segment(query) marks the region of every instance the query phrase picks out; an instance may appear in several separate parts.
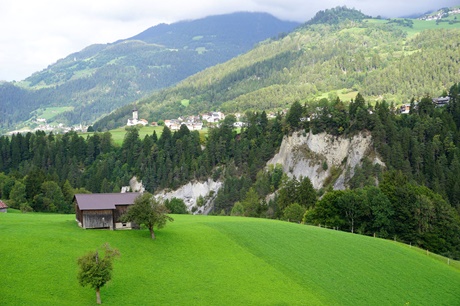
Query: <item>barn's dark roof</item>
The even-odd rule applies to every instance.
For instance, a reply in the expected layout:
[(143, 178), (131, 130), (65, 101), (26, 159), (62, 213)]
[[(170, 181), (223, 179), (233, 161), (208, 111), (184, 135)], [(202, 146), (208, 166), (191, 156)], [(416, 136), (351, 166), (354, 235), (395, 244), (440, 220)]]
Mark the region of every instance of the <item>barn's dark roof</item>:
[(139, 193), (104, 193), (100, 194), (76, 194), (75, 197), (78, 206), (80, 210), (94, 210), (111, 209), (115, 209), (115, 205), (129, 205), (133, 204), (135, 199), (141, 194)]
[(4, 202), (0, 200), (0, 209), (7, 208), (9, 207), (4, 203)]

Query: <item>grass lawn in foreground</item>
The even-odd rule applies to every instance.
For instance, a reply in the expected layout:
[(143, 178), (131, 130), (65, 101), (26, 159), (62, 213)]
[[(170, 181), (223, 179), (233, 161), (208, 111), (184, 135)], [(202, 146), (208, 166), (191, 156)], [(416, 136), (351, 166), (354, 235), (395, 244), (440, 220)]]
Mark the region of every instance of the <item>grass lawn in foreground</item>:
[(78, 257), (106, 242), (120, 250), (122, 256), (115, 262), (113, 278), (101, 291), (103, 305), (350, 305), (460, 305), (460, 270), (407, 246), (390, 241), (308, 226), (272, 220), (233, 217), (174, 215), (175, 221), (157, 232), (157, 240), (151, 240), (147, 230), (132, 231), (84, 230), (77, 226), (73, 215), (31, 214), (0, 214), (0, 230), (2, 237), (0, 244), (1, 261), (0, 296), (2, 305), (95, 305), (95, 291), (79, 286), (76, 276), (78, 269), (76, 261)]

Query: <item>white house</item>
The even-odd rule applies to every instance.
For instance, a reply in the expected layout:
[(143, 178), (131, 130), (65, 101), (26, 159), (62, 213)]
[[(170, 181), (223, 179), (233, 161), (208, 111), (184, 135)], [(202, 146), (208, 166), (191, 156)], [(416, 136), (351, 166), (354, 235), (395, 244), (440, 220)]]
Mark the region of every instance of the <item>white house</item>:
[(225, 119), (225, 115), (221, 112), (209, 112), (211, 113), (206, 113), (202, 115), (202, 119), (207, 121), (208, 122), (212, 123), (216, 123), (224, 119)]
[(175, 119), (170, 119), (172, 120), (165, 120), (164, 122), (165, 126), (166, 126), (171, 130), (179, 130), (180, 128), (181, 122), (179, 120)]
[(185, 124), (190, 131), (199, 130), (201, 130), (203, 126), (202, 122), (186, 122), (188, 123), (183, 123), (181, 124)]
[(410, 104), (402, 104), (404, 105), (400, 106), (400, 113), (403, 114), (409, 114), (410, 110)]

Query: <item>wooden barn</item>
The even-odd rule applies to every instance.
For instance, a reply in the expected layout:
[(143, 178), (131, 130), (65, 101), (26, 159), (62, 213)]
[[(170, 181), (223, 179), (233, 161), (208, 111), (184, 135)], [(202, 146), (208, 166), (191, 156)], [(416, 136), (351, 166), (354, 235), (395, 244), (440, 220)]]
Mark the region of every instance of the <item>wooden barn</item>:
[(6, 213), (7, 211), (8, 206), (2, 201), (0, 199), (0, 213)]
[(103, 194), (76, 194), (74, 197), (74, 201), (76, 216), (76, 220), (80, 227), (87, 229), (87, 228), (100, 229), (128, 229), (136, 227), (134, 224), (121, 222), (120, 216), (125, 213), (129, 206), (133, 204), (135, 199), (141, 194), (139, 193), (105, 193)]

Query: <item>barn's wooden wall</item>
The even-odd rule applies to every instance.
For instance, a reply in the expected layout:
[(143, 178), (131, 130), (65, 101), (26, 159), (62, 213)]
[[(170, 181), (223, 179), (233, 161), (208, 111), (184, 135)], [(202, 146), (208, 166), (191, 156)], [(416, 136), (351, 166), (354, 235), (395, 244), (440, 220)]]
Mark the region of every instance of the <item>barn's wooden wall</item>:
[(84, 211), (83, 212), (83, 218), (82, 227), (85, 228), (108, 228), (113, 229), (114, 224), (112, 210), (86, 210)]
[(80, 224), (82, 224), (83, 218), (83, 214), (81, 210), (79, 208), (75, 200), (74, 202), (75, 210), (76, 214), (76, 218)]

